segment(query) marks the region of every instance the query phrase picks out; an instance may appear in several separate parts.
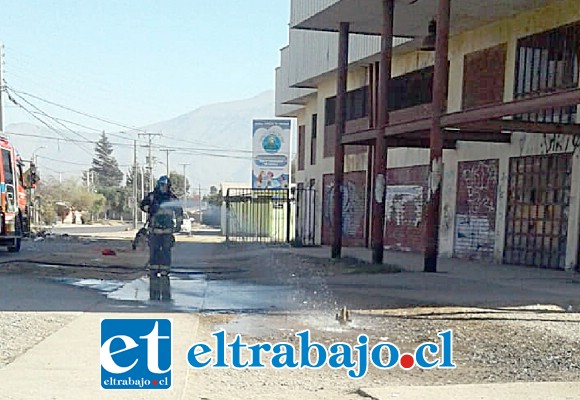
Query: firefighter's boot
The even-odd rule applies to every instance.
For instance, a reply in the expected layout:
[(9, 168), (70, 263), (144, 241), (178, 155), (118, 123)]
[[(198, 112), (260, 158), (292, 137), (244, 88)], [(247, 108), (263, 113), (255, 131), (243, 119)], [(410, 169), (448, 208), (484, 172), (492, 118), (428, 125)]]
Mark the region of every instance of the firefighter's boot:
[(170, 266), (161, 265), (160, 268), (160, 278), (159, 276), (160, 284), (160, 293), (162, 301), (171, 301), (171, 296), (170, 279), (169, 275), (170, 271)]
[(150, 286), (150, 300), (161, 300), (160, 273), (159, 266), (155, 266), (151, 265), (149, 270)]

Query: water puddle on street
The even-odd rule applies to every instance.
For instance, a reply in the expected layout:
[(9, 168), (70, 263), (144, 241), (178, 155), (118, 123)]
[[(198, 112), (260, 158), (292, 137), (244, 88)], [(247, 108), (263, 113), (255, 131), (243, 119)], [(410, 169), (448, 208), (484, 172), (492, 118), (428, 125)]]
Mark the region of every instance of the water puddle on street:
[[(204, 275), (196, 272), (190, 274), (182, 273), (171, 275), (170, 280), (171, 301), (162, 304), (171, 309), (177, 311), (234, 312), (264, 312), (288, 310), (296, 308), (296, 293), (292, 287), (276, 285), (262, 285), (224, 280), (208, 280)], [(160, 301), (150, 301), (149, 277), (143, 277), (132, 281), (64, 278), (58, 281), (68, 284), (97, 290), (110, 299), (126, 301), (134, 301), (149, 304), (160, 304)]]
[(357, 320), (344, 324), (339, 323), (333, 314), (334, 310), (320, 311), (302, 310), (299, 312), (277, 313), (243, 314), (228, 322), (217, 326), (217, 329), (223, 329), (230, 334), (238, 334), (255, 337), (267, 338), (281, 334), (292, 336), (299, 332), (307, 329), (322, 332), (326, 334), (338, 334), (361, 330), (369, 330), (375, 327), (369, 323)]

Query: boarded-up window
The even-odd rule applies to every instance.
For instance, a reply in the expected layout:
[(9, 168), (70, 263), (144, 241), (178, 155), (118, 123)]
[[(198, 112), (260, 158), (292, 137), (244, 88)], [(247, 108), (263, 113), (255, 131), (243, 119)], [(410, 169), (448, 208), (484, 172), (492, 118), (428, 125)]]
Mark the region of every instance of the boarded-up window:
[(472, 53), (466, 55), (464, 61), (463, 102), (464, 109), (490, 104), (503, 102), (504, 92), (504, 84), (506, 53), (506, 45), (503, 44)]
[(304, 125), (300, 125), (298, 129), (298, 170), (300, 171), (304, 170), (305, 166), (305, 138), (306, 128)]

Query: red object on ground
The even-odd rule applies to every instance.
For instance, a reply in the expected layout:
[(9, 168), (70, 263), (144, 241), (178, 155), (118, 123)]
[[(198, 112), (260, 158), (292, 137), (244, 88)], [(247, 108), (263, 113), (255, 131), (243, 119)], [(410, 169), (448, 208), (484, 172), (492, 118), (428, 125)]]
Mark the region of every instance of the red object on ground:
[(106, 248), (108, 249), (102, 249), (102, 255), (109, 256), (115, 256), (116, 254), (116, 252), (114, 250)]

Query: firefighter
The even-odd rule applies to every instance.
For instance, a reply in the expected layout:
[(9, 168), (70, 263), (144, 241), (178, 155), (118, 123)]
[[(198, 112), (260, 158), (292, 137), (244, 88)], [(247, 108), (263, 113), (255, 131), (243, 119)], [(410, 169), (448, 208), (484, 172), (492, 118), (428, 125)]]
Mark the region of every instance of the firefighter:
[(171, 263), (171, 248), (174, 243), (173, 232), (180, 232), (183, 215), (183, 209), (179, 206), (177, 197), (173, 193), (171, 189), (171, 180), (166, 176), (161, 176), (157, 181), (155, 189), (146, 196), (141, 202), (141, 209), (148, 214), (148, 241), (150, 253), (149, 259), (150, 293), (152, 300), (170, 300), (169, 285), (169, 275)]

